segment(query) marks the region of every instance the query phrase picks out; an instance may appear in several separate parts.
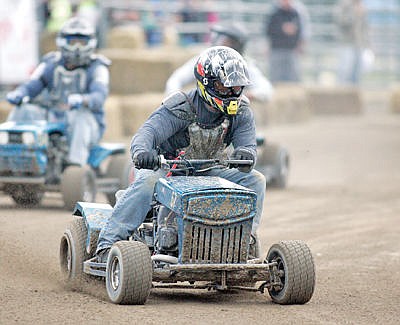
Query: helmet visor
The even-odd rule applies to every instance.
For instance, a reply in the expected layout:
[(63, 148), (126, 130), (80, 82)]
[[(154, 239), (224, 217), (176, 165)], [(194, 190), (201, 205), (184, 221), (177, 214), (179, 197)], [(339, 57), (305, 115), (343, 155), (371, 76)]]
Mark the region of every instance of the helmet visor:
[(57, 44), (58, 46), (70, 51), (81, 50), (85, 50), (89, 48), (95, 48), (96, 46), (96, 40), (90, 37), (81, 35), (65, 35), (67, 36), (59, 37), (57, 39)]
[(86, 46), (89, 42), (90, 38), (86, 36), (76, 35), (69, 35), (71, 36), (66, 36), (66, 41), (69, 46), (76, 46), (74, 45), (81, 46)]
[(239, 97), (240, 96), (242, 92), (244, 87), (243, 86), (239, 86), (225, 87), (219, 80), (215, 80), (217, 81), (214, 81), (214, 91), (217, 96), (221, 98)]

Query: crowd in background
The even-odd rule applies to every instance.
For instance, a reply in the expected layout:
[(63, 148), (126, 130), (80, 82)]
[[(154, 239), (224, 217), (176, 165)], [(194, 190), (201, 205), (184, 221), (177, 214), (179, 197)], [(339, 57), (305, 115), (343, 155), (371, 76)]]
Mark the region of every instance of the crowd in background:
[[(175, 25), (185, 23), (185, 29), (179, 29), (178, 46), (184, 46), (209, 42), (209, 29), (215, 23), (227, 21), (226, 15), (220, 15), (219, 11), (214, 9), (224, 1), (213, 0), (202, 1), (194, 0), (177, 0), (168, 2), (169, 9), (165, 10), (165, 1), (156, 0), (136, 1), (134, 6), (128, 1), (119, 1), (113, 2), (123, 4), (113, 6), (101, 1), (91, 0), (42, 0), (39, 9), (43, 30), (56, 31), (67, 18), (73, 15), (83, 16), (96, 25), (100, 34), (106, 30), (102, 26), (106, 23), (108, 29), (121, 24), (134, 24), (144, 29), (148, 47), (156, 47), (163, 44), (163, 40), (165, 29)], [(268, 2), (270, 10), (265, 16), (264, 31), (258, 31), (258, 35), (264, 35), (264, 39), (256, 41), (260, 43), (266, 42), (267, 46), (265, 61), (260, 63), (270, 79), (274, 82), (286, 81), (293, 82), (300, 82), (304, 80), (302, 62), (303, 54), (314, 50), (308, 46), (313, 33), (320, 32), (313, 30), (313, 19), (308, 10), (308, 1), (292, 0), (272, 0)], [(337, 58), (335, 73), (337, 81), (343, 83), (360, 84), (362, 77), (362, 73), (370, 68), (376, 53), (369, 39), (369, 32), (368, 21), (376, 22), (376, 17), (368, 14), (368, 8), (375, 8), (390, 5), (390, 1), (385, 4), (370, 0), (337, 0), (332, 2), (334, 9), (331, 14), (335, 26), (334, 37), (337, 45), (334, 50)], [(282, 19), (292, 20), (297, 15), (300, 20), (289, 28), (291, 35), (285, 33), (277, 34), (277, 23), (283, 23), (287, 31), (287, 25)], [(282, 8), (288, 5), (292, 6), (292, 12), (287, 16)], [(100, 47), (107, 45), (103, 35), (98, 35)], [(137, 9), (138, 2), (144, 4), (142, 9)], [(107, 11), (103, 12), (105, 3)], [(230, 1), (233, 5), (236, 1)]]

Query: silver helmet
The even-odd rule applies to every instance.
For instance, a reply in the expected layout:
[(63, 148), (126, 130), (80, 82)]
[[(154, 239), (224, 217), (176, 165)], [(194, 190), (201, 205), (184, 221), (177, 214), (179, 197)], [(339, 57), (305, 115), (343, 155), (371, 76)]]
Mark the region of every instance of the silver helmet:
[(213, 46), (201, 53), (194, 68), (194, 73), (197, 80), (197, 89), (200, 96), (205, 102), (214, 108), (221, 111), (225, 114), (230, 115), (235, 115), (238, 110), (242, 94), (244, 87), (250, 84), (248, 69), (245, 61), (241, 55), (235, 50), (229, 47), (223, 46)]
[(90, 57), (94, 51), (97, 45), (97, 39), (95, 35), (95, 30), (93, 26), (83, 19), (78, 17), (73, 17), (66, 22), (62, 27), (57, 37), (56, 42), (57, 46), (61, 52), (67, 67), (73, 68), (86, 65), (90, 62)]

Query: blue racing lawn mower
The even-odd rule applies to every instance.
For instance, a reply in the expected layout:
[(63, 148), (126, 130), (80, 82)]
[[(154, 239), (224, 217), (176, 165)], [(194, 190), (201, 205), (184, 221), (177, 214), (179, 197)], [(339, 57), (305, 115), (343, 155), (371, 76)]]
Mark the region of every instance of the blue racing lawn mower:
[(14, 119), (12, 113), (6, 122), (0, 124), (0, 190), (9, 195), (18, 206), (30, 207), (39, 205), (46, 192), (61, 192), (65, 207), (72, 210), (77, 201), (94, 201), (97, 193), (104, 193), (111, 204), (115, 204), (115, 192), (119, 189), (127, 186), (130, 164), (123, 144), (102, 143), (92, 148), (86, 166), (70, 165), (67, 160), (68, 146), (66, 131), (66, 125), (62, 123), (52, 123), (47, 120), (46, 109), (33, 104), (24, 104), (24, 111), (23, 118)]
[(155, 186), (153, 207), (142, 225), (127, 239), (115, 242), (109, 252), (107, 262), (99, 262), (95, 254), (99, 234), (112, 214), (113, 208), (107, 204), (78, 202), (73, 213), (74, 217), (62, 236), (60, 246), (60, 263), (62, 276), (67, 285), (76, 286), (91, 277), (105, 279), (106, 291), (111, 302), (119, 304), (145, 304), (152, 288), (178, 288), (216, 290), (220, 291), (243, 290), (263, 293), (268, 291), (273, 302), (280, 304), (303, 304), (308, 302), (313, 295), (315, 284), (315, 268), (311, 251), (305, 243), (299, 240), (281, 241), (271, 246), (266, 257), (261, 259), (251, 240), (251, 233), (257, 198), (255, 192), (220, 177), (204, 176), (191, 176), (202, 171), (197, 167), (207, 164), (203, 171), (212, 168), (228, 168), (252, 162), (240, 160), (181, 160), (160, 160), (160, 167), (172, 172), (171, 166), (178, 166), (173, 172), (172, 176), (159, 179)]

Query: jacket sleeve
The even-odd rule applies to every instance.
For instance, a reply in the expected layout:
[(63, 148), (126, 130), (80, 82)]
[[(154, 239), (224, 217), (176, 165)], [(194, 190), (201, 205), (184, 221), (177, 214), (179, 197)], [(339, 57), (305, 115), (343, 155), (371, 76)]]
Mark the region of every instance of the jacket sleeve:
[(243, 147), (247, 148), (252, 152), (256, 161), (257, 154), (256, 147), (256, 133), (255, 122), (253, 113), (249, 107), (245, 106), (241, 112), (234, 121), (232, 127), (232, 144), (234, 148)]
[(86, 96), (87, 105), (91, 111), (95, 112), (99, 112), (103, 110), (104, 103), (109, 93), (109, 71), (108, 67), (102, 64), (97, 64), (94, 69), (91, 76), (90, 83), (88, 86), (88, 93), (84, 95)]
[(187, 122), (177, 117), (172, 113), (163, 105), (154, 112), (151, 115), (139, 129), (132, 139), (130, 149), (132, 157), (136, 157), (139, 152), (150, 151), (157, 148), (161, 144), (185, 127)]
[(50, 68), (49, 64), (45, 62), (41, 62), (36, 68), (28, 81), (18, 86), (18, 89), (22, 91), (25, 96), (29, 96), (32, 99), (39, 95), (42, 91), (47, 85), (47, 79), (46, 75), (50, 73)]

